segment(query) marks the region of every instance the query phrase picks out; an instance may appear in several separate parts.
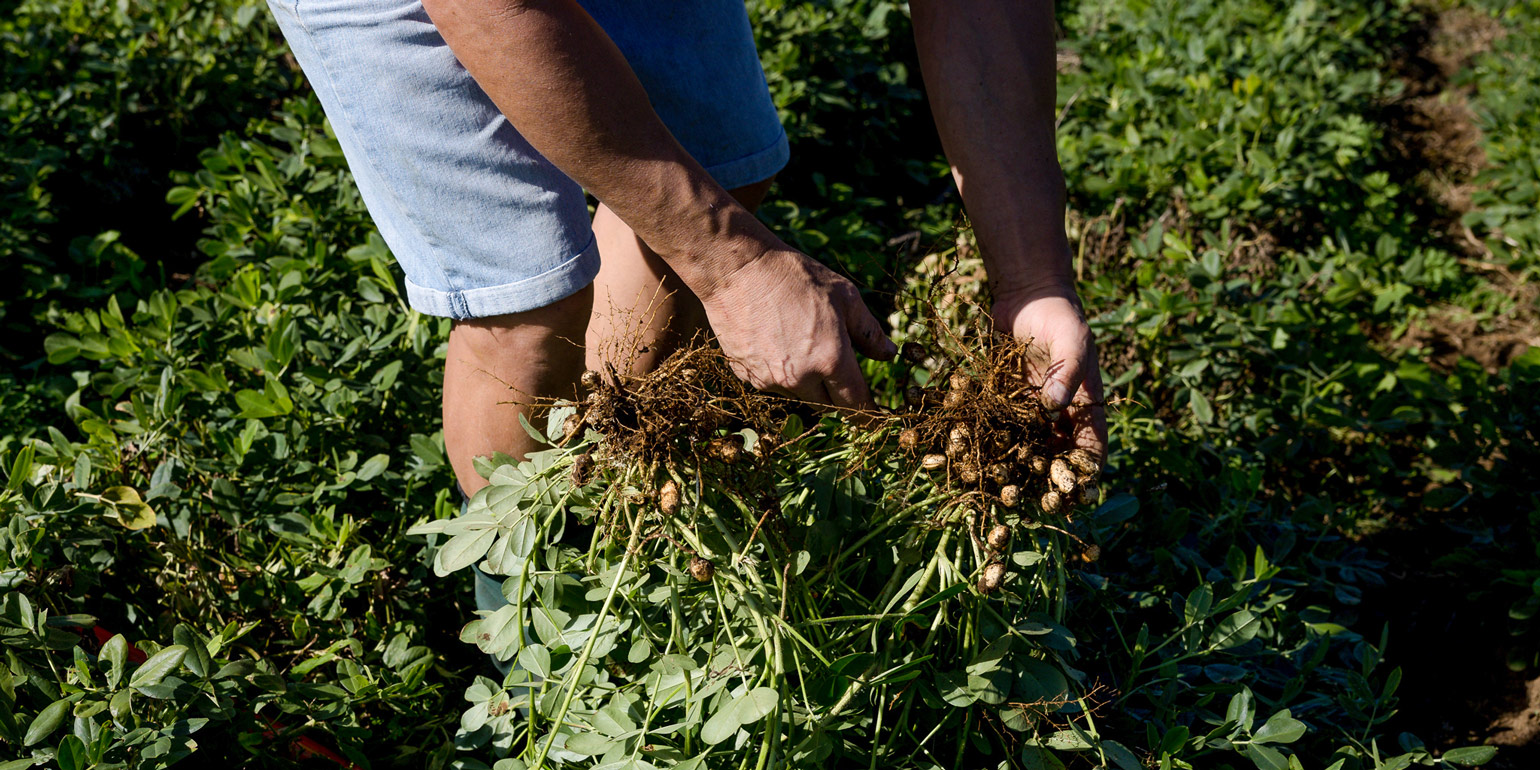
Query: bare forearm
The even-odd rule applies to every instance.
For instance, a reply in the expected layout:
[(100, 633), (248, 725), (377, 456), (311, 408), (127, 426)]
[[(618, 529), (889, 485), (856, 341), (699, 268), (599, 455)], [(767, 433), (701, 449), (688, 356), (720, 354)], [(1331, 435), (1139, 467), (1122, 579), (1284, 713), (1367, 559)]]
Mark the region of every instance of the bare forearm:
[(526, 139), (549, 160), (604, 202), (680, 274), (697, 294), (710, 293), (713, 280), (776, 241), (758, 221), (713, 180), (677, 142), (651, 108), (644, 91), (622, 55), (596, 23), (572, 0), (425, 0), (425, 8), (459, 60)]
[(1068, 251), (1064, 235), (1064, 184), (1054, 144), (1055, 96), (1053, 9), (1051, 0), (917, 0), (911, 4), (922, 71), (940, 136), (998, 294), (1069, 278)]

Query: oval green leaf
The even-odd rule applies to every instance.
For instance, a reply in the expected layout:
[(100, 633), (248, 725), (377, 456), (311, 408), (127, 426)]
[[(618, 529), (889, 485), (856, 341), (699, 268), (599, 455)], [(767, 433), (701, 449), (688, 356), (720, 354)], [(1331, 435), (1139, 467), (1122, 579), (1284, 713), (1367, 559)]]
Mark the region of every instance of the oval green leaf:
[(1496, 747), (1490, 746), (1471, 746), (1451, 750), (1444, 753), (1441, 758), (1445, 761), (1455, 764), (1470, 766), (1483, 764), (1493, 759), (1496, 755), (1497, 751)]
[(163, 649), (145, 661), (132, 675), (129, 684), (131, 688), (143, 688), (158, 684), (181, 665), (188, 651), (187, 647), (180, 645), (172, 645)]
[(1302, 737), (1306, 731), (1306, 727), (1304, 723), (1292, 718), (1290, 711), (1286, 709), (1274, 714), (1258, 729), (1252, 734), (1252, 742), (1257, 744), (1266, 743), (1292, 743)]
[(701, 731), (701, 739), (708, 744), (713, 745), (726, 741), (734, 735), (741, 726), (736, 716), (735, 703), (730, 703), (725, 705), (709, 719), (704, 724)]
[(584, 732), (575, 734), (569, 737), (565, 744), (564, 749), (574, 753), (589, 756), (597, 756), (609, 751), (616, 743), (595, 732)]
[(435, 560), (435, 572), (441, 577), (474, 564), (484, 556), (497, 534), (497, 530), (489, 528), (455, 535), (440, 549)]
[(109, 702), (109, 711), (114, 721), (120, 726), (127, 727), (132, 716), (132, 690), (125, 689), (117, 692), (112, 696)]
[(735, 699), (731, 707), (740, 726), (754, 723), (768, 715), (774, 711), (779, 699), (779, 695), (776, 690), (766, 687), (759, 687)]
[(128, 646), (126, 639), (122, 634), (117, 634), (104, 643), (99, 653), (99, 659), (107, 664), (107, 681), (109, 689), (116, 689), (121, 679)]
[(33, 719), (23, 739), (23, 744), (29, 746), (38, 743), (55, 731), (63, 722), (69, 710), (70, 704), (69, 699), (59, 699), (47, 706)]

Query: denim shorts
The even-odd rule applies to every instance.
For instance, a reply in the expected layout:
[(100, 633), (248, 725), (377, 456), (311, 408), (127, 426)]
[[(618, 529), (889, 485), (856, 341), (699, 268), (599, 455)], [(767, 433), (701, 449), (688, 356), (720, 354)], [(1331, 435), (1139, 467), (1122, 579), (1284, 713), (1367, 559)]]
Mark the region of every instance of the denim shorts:
[[(418, 0), (268, 0), (278, 24), (322, 104), (376, 225), (404, 270), (409, 302), (418, 312), (461, 319), (516, 313), (548, 305), (587, 286), (598, 272), (599, 256), (583, 190), (524, 140), (453, 55)], [(744, 186), (772, 177), (789, 159), (787, 140), (770, 97), (742, 0), (579, 0), (617, 45), (642, 83), (654, 109), (679, 142), (726, 189)]]

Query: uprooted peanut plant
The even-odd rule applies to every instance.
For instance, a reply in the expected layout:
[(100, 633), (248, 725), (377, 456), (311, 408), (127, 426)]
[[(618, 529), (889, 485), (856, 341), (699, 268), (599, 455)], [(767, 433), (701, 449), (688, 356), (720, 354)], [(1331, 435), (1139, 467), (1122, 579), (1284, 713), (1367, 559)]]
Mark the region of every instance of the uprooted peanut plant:
[(1091, 693), (1076, 666), (1075, 636), (1062, 625), (1067, 569), (1099, 552), (1075, 533), (1074, 509), (1096, 499), (1097, 458), (1068, 446), (1027, 378), (1024, 343), (980, 334), (973, 343), (906, 344), (902, 364), (913, 380), (903, 408), (850, 418), (817, 415), (801, 403), (745, 389), (718, 350), (703, 345), (682, 350), (644, 378), (588, 373), (584, 401), (549, 410), (550, 448), (518, 463), (506, 457), (481, 466), (491, 484), (472, 498), (463, 516), (420, 525), (413, 532), (444, 534), (434, 565), (441, 574), (475, 565), (501, 578), (508, 605), (467, 624), (461, 638), (516, 666), (502, 683), (481, 677), (470, 690), (459, 741), (536, 766), (595, 759), (600, 766), (805, 767), (829, 760), (893, 767), (901, 757), (950, 768), (993, 746), (1028, 757), (1055, 742), (1095, 743), (1108, 758), (1133, 760), (1126, 748), (1070, 727), (1064, 713), (1085, 713)]

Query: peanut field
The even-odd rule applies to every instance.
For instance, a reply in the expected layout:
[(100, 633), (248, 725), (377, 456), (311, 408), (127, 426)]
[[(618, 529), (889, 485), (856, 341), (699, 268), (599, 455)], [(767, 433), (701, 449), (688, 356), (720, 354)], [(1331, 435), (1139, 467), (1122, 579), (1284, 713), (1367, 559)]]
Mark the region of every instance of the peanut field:
[[(462, 504), (443, 447), (438, 401), (449, 321), (409, 311), (402, 276), (364, 208), (336, 140), (263, 5), (249, 0), (0, 0), (0, 645), (0, 770), (115, 768), (865, 768), (1363, 770), (1535, 767), (1540, 757), (1540, 3), (1533, 0), (1066, 0), (1058, 4), (1059, 152), (1069, 185), (1068, 232), (1107, 387), (1112, 449), (1107, 464), (1053, 446), (1017, 343), (990, 333), (983, 266), (927, 111), (906, 5), (879, 0), (750, 0), (761, 60), (794, 150), (760, 216), (785, 240), (854, 278), (904, 351), (896, 361), (863, 363), (882, 415), (856, 421), (746, 388), (704, 339), (645, 376), (586, 375), (582, 400), (549, 403), (524, 426), (550, 448), (479, 463), (490, 485)], [(478, 615), (472, 585), (491, 578), (508, 605)]]

